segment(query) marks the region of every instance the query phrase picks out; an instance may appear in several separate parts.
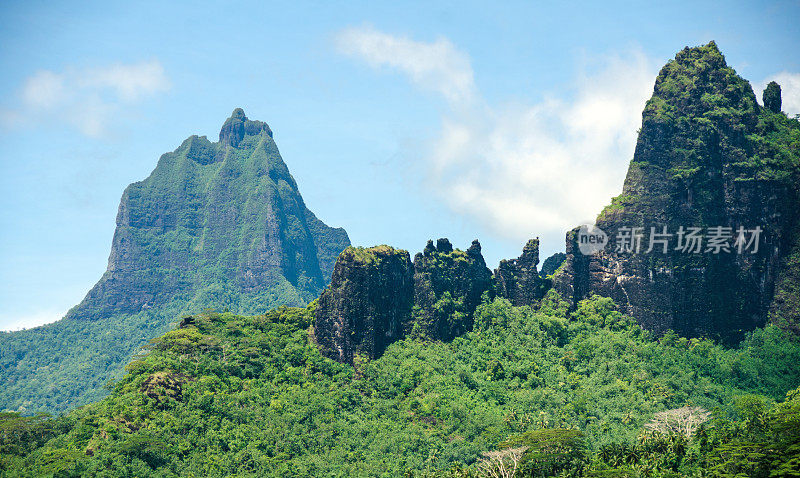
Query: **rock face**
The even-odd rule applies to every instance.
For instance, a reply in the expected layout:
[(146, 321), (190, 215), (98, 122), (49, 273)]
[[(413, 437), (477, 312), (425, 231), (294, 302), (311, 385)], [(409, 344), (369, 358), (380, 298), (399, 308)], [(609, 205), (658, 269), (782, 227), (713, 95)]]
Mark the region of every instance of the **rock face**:
[(414, 295), (413, 279), (414, 273), (408, 252), (383, 245), (366, 249), (351, 247), (342, 252), (334, 268), (331, 284), (321, 295), (315, 313), (314, 333), (321, 352), (325, 356), (344, 363), (353, 363), (354, 357), (359, 355), (371, 359), (380, 356), (388, 344), (402, 337), (410, 319)]
[(559, 252), (555, 253), (546, 259), (543, 263), (540, 271), (540, 275), (542, 278), (546, 278), (554, 274), (562, 265), (566, 259), (566, 253)]
[(477, 239), (467, 251), (455, 250), (447, 239), (439, 239), (436, 245), (429, 241), (423, 253), (416, 254), (412, 267), (407, 251), (396, 250), (388, 246), (380, 246), (367, 249), (349, 248), (340, 255), (336, 263), (331, 284), (320, 297), (315, 313), (314, 337), (323, 355), (343, 363), (353, 363), (356, 356), (372, 359), (380, 356), (388, 344), (409, 335), (419, 336), (437, 340), (450, 340), (472, 328), (473, 314), (484, 293), (491, 291), (491, 273), (486, 266)]
[(241, 108), (236, 108), (233, 112), (230, 118), (226, 120), (221, 129), (219, 136), (219, 143), (224, 146), (238, 147), (240, 142), (247, 136), (258, 136), (263, 132), (272, 139), (273, 133), (265, 122), (249, 120)]
[(771, 81), (767, 86), (763, 93), (762, 98), (764, 107), (775, 113), (779, 113), (782, 107), (781, 90), (780, 85), (774, 81)]
[(243, 314), (258, 314), (278, 305), (304, 305), (316, 298), (328, 282), (337, 255), (350, 244), (345, 230), (328, 227), (308, 210), (265, 122), (249, 121), (241, 109), (236, 109), (220, 130), (218, 143), (196, 135), (187, 139), (174, 151), (163, 155), (149, 178), (126, 187), (121, 200), (107, 270), (78, 306), (74, 307), (62, 321), (27, 331), (1, 334), (0, 347), (10, 353), (0, 356), (0, 381), (8, 385), (0, 391), (0, 408), (55, 412), (102, 398), (105, 393), (103, 385), (121, 371), (130, 358), (148, 340), (163, 333), (180, 315), (208, 308), (226, 309)]
[(448, 239), (439, 239), (435, 248), (430, 240), (423, 253), (418, 253), (414, 259), (414, 323), (422, 334), (433, 339), (448, 341), (472, 329), (474, 309), (480, 304), (482, 294), (491, 289), (491, 271), (487, 268), (481, 253), (481, 246), (476, 239), (466, 251), (454, 250)]
[[(736, 340), (743, 332), (764, 324), (776, 285), (793, 268), (786, 261), (799, 217), (798, 198), (800, 123), (779, 113), (780, 97), (777, 85), (769, 87), (763, 98), (768, 107), (760, 108), (750, 84), (728, 67), (714, 42), (702, 47), (684, 49), (662, 69), (643, 114), (642, 126), (621, 195), (612, 200), (595, 222), (609, 237), (605, 250), (586, 256), (579, 251), (577, 230), (567, 233), (567, 262), (554, 279), (556, 289), (575, 302), (592, 294), (610, 296), (646, 328), (660, 333), (670, 328), (686, 336), (706, 335)], [(680, 235), (681, 228), (698, 227), (705, 240), (697, 254), (694, 248), (684, 249), (687, 235)], [(756, 253), (753, 246), (737, 252), (735, 244), (740, 226), (747, 232), (743, 237), (748, 241), (756, 236), (755, 228), (761, 229)], [(628, 251), (633, 227), (641, 227), (644, 235), (640, 252)], [(710, 237), (728, 234), (729, 251), (714, 252)], [(657, 241), (649, 254), (650, 238), (668, 240), (666, 247)], [(673, 236), (655, 236), (666, 229)]]
[(514, 306), (533, 305), (540, 300), (551, 286), (551, 280), (541, 278), (537, 268), (539, 261), (539, 238), (529, 240), (523, 250), (522, 254), (519, 258), (510, 260), (502, 260), (494, 273), (495, 292), (497, 296), (508, 299)]

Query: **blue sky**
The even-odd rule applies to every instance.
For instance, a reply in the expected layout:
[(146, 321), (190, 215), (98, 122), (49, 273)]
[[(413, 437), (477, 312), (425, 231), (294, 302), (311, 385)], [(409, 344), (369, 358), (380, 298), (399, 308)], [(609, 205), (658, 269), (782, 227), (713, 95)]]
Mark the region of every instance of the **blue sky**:
[(527, 237), (541, 236), (543, 256), (562, 249), (566, 227), (590, 220), (619, 190), (632, 152), (641, 111), (659, 68), (681, 48), (716, 41), (732, 67), (758, 87), (774, 77), (784, 86), (784, 111), (800, 114), (799, 2), (678, 2), (654, 6), (632, 2), (505, 2), (499, 6), (481, 2), (288, 2), (284, 3), (130, 2), (33, 2), (6, 3), (0, 16), (0, 256), (0, 330), (55, 321), (80, 300), (105, 270), (119, 198), (126, 184), (146, 178), (162, 153), (173, 150), (191, 133), (216, 138), (221, 124), (235, 107), (243, 107), (250, 118), (267, 121), (309, 207), (328, 224), (345, 227), (355, 245), (391, 244), (415, 252), (430, 238), (446, 236), (462, 249), (478, 237), (492, 269), (500, 258), (517, 257)]

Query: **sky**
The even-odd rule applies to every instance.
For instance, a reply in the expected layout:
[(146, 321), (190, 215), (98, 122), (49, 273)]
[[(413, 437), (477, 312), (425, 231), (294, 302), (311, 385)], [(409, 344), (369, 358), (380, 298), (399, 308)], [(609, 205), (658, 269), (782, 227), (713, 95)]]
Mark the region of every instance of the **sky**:
[(0, 330), (12, 330), (56, 321), (79, 302), (106, 269), (119, 199), (126, 184), (147, 178), (161, 154), (176, 149), (186, 137), (196, 133), (216, 140), (221, 125), (235, 107), (242, 107), (250, 118), (267, 122), (309, 208), (328, 225), (345, 227), (354, 245), (390, 244), (417, 253), (430, 238), (447, 237), (462, 250), (478, 237), (490, 269), (502, 258), (518, 257), (527, 238), (540, 237), (542, 258), (563, 249), (566, 230), (591, 220), (621, 189), (645, 103), (660, 67), (681, 49), (715, 40), (731, 66), (754, 85), (758, 98), (767, 81), (776, 78), (783, 88), (783, 111), (800, 114), (800, 2), (644, 2), (246, 2), (6, 2), (0, 18)]

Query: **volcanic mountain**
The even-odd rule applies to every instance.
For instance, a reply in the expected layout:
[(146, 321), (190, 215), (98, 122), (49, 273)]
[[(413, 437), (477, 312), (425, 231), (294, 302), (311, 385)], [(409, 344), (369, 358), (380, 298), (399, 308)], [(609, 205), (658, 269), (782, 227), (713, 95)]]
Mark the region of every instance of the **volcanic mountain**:
[(0, 335), (0, 377), (4, 386), (0, 395), (0, 408), (56, 411), (95, 400), (104, 394), (103, 384), (120, 374), (125, 363), (149, 339), (162, 333), (183, 314), (211, 308), (246, 314), (262, 313), (278, 305), (302, 306), (316, 298), (329, 281), (337, 255), (351, 243), (345, 230), (324, 225), (306, 206), (297, 185), (282, 158), (267, 122), (249, 120), (238, 107), (222, 126), (217, 143), (202, 136), (190, 136), (175, 151), (162, 155), (149, 178), (129, 185), (122, 194), (107, 270), (81, 303), (70, 310), (62, 321), (37, 328)]

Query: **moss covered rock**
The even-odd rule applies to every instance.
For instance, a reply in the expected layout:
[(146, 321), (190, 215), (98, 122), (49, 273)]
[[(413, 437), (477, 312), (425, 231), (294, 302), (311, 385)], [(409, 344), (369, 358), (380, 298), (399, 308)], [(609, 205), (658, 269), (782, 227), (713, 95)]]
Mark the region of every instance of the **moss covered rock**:
[[(793, 268), (784, 259), (789, 253), (800, 214), (797, 201), (800, 196), (800, 123), (778, 112), (775, 84), (765, 92), (765, 108), (759, 107), (751, 85), (728, 66), (714, 41), (704, 46), (684, 49), (662, 68), (642, 117), (642, 126), (622, 192), (598, 217), (596, 223), (609, 236), (609, 243), (604, 251), (584, 257), (577, 249), (575, 230), (567, 236), (567, 262), (555, 279), (557, 289), (576, 302), (595, 293), (611, 297), (644, 326), (659, 333), (671, 329), (688, 336), (708, 335), (732, 340), (765, 323), (775, 287)], [(758, 251), (709, 253), (705, 241), (699, 254), (677, 250), (677, 232), (682, 228), (699, 227), (707, 235), (710, 228), (723, 227), (732, 230), (762, 228)], [(622, 228), (641, 227), (644, 234), (643, 252), (649, 248), (647, 241), (652, 231), (673, 233), (667, 252), (639, 253), (618, 252)]]

